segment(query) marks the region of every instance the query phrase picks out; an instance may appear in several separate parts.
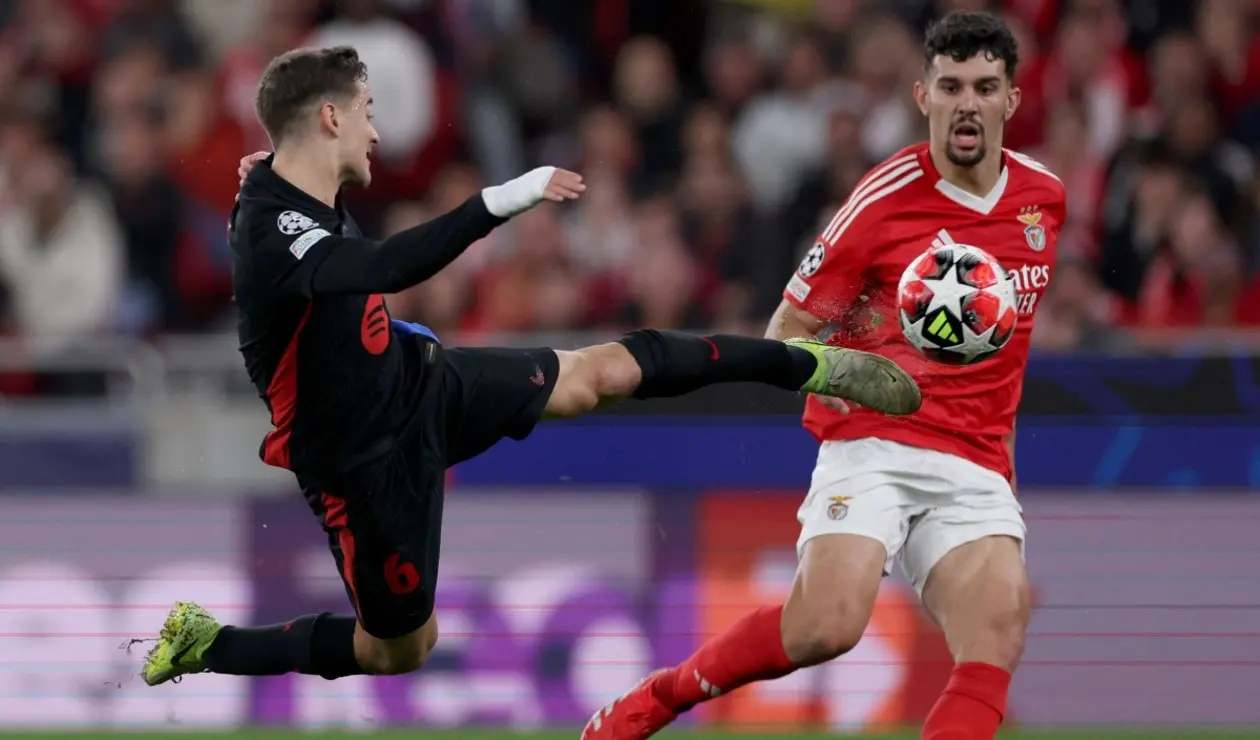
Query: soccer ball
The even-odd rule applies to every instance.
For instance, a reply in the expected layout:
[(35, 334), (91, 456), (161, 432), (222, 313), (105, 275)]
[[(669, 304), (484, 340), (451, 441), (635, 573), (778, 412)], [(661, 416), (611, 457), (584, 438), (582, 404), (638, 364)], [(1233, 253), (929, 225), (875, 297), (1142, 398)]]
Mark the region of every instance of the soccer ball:
[(951, 244), (934, 246), (912, 262), (906, 269), (899, 283), (897, 300), (900, 325), (908, 342), (925, 355), (940, 362), (953, 365), (971, 364), (990, 357), (1007, 344), (1013, 335), (1017, 321), (1016, 299), (1013, 279), (994, 257), (974, 246)]

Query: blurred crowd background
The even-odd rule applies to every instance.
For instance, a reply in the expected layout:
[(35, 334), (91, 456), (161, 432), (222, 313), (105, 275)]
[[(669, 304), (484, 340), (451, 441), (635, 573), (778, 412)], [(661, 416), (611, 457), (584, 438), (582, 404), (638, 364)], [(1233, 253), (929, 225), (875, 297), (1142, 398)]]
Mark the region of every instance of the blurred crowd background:
[[(0, 730), (133, 731), (243, 728), (232, 739), (283, 729), (467, 728), (421, 740), (476, 740), (502, 728), (574, 728), (652, 667), (672, 663), (753, 605), (780, 600), (791, 590), (799, 507), (817, 450), (799, 426), (799, 397), (727, 390), (544, 428), (450, 471), (439, 605), (446, 636), (417, 680), (315, 682), (202, 676), (164, 693), (133, 678), (142, 651), (124, 638), (152, 634), (174, 598), (202, 600), (227, 621), (268, 624), (300, 612), (347, 611), (344, 590), (289, 473), (260, 463), (257, 448), (270, 419), (237, 354), (226, 229), (241, 156), (268, 147), (251, 111), (257, 77), (272, 56), (301, 45), (355, 44), (369, 64), (382, 143), (371, 189), (349, 194), (357, 218), (377, 237), (425, 220), (541, 163), (581, 170), (591, 186), (581, 202), (532, 210), (492, 234), (434, 280), (389, 300), (394, 314), (430, 324), (446, 342), (572, 347), (639, 325), (761, 333), (800, 257), (867, 168), (927, 133), (910, 95), (923, 70), (921, 31), (945, 10), (994, 8), (1019, 34), (1024, 101), (1006, 140), (1056, 171), (1067, 185), (1071, 214), (1034, 336), (1042, 351), (1024, 380), (1017, 458), (1037, 610), (1009, 715), (1021, 726), (1185, 728), (1184, 738), (1225, 738), (1225, 725), (1260, 727), (1260, 497), (1260, 48), (1253, 0), (0, 0), (0, 633)], [(888, 581), (857, 662), (819, 667), (761, 692), (737, 692), (707, 714), (693, 740), (748, 740), (743, 731), (849, 735), (891, 722), (919, 725), (947, 678), (950, 654), (907, 583)]]
[(1260, 325), (1260, 194), (1254, 169), (1260, 140), (1260, 1), (1223, 0), (479, 0), (0, 0), (0, 329), (26, 347), (49, 353), (108, 335), (143, 337), (228, 331), (234, 326), (225, 225), (237, 188), (237, 160), (268, 145), (252, 114), (252, 98), (260, 71), (272, 56), (299, 45), (355, 44), (369, 64), (382, 142), (373, 186), (350, 201), (370, 233), (383, 236), (451, 208), (478, 190), (543, 163), (584, 172), (591, 188), (575, 207), (540, 207), (491, 235), (431, 282), (390, 299), (393, 312), (472, 342), (484, 332), (613, 329), (637, 325), (760, 332), (798, 258), (867, 168), (927, 133), (909, 94), (922, 69), (921, 32), (936, 15), (952, 9), (993, 9), (1007, 16), (1020, 40), (1023, 105), (1007, 132), (1007, 143), (1046, 163), (1068, 186), (1070, 215), (1051, 289), (1038, 318), (1037, 343), (1048, 350), (1105, 349), (1132, 344), (1144, 328), (1167, 336)]

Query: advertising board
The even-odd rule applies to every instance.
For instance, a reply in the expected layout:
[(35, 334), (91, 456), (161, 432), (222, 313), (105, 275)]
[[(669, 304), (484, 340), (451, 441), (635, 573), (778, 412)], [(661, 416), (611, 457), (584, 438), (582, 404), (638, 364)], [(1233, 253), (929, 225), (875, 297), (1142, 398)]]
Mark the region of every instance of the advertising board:
[[(570, 727), (656, 666), (673, 664), (749, 608), (782, 599), (792, 579), (797, 492), (524, 489), (455, 489), (449, 497), (438, 603), (442, 638), (428, 666), (415, 676), (354, 678), (331, 682), (300, 676), (258, 679), (202, 675), (151, 690), (134, 677), (145, 643), (126, 648), (130, 639), (152, 636), (174, 599), (198, 599), (229, 623), (268, 623), (315, 611), (348, 611), (344, 593), (316, 522), (297, 499), (242, 504), (144, 501), (133, 498), (4, 498), (0, 536), (0, 723), (4, 727), (227, 727), (254, 724), (302, 727), (416, 725), (433, 726)], [(1020, 724), (1260, 724), (1253, 688), (1260, 683), (1260, 549), (1260, 499), (1209, 494), (1089, 496), (1037, 492), (1025, 498), (1035, 610), (1024, 663), (1010, 697), (1010, 719)], [(686, 720), (714, 726), (755, 725), (787, 732), (822, 726), (853, 731), (921, 721), (949, 673), (949, 651), (903, 582), (887, 580), (868, 635), (855, 652), (838, 661), (723, 697)]]

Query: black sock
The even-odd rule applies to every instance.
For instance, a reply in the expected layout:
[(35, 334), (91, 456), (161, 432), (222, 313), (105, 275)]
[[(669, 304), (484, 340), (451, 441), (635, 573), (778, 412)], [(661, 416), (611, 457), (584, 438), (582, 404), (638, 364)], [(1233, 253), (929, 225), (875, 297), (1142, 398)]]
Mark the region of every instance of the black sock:
[(205, 667), (212, 673), (253, 676), (280, 675), (290, 673), (318, 675), (329, 680), (345, 676), (365, 674), (354, 655), (354, 633), (356, 621), (353, 617), (343, 617), (324, 613), (300, 617), (284, 624), (249, 628), (224, 626), (202, 656)]
[(643, 379), (633, 396), (639, 399), (680, 396), (712, 384), (734, 382), (758, 382), (794, 391), (799, 391), (817, 370), (817, 359), (809, 352), (777, 340), (730, 335), (699, 336), (678, 332), (644, 329), (629, 333), (620, 340), (639, 364)]

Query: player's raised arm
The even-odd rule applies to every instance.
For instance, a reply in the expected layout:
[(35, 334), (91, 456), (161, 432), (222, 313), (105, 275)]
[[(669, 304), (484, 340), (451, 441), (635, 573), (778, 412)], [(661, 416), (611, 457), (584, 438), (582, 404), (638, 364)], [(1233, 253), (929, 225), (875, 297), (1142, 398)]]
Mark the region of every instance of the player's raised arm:
[(541, 167), (504, 184), (487, 188), (452, 211), (421, 225), (402, 231), (380, 242), (329, 235), (316, 241), (328, 240), (325, 257), (314, 267), (309, 287), (310, 295), (332, 294), (396, 293), (427, 280), (455, 260), (469, 247), (512, 216), (534, 207), (544, 200), (559, 202), (578, 198), (585, 189), (581, 176), (555, 167)]
[[(368, 187), (372, 180), (371, 157), (381, 138), (373, 122), (373, 101), (366, 64), (352, 47), (344, 46), (310, 50), (296, 50), (273, 59), (261, 77), (255, 102), (258, 119), (273, 145), (274, 155), (259, 152), (241, 160), (242, 191), (232, 221), (236, 284), (266, 288), (267, 297), (311, 297), (318, 294), (372, 294), (398, 292), (430, 278), (505, 220), (546, 200), (561, 201), (577, 198), (586, 189), (579, 175), (552, 167), (540, 167), (502, 185), (489, 187), (453, 212), (377, 243), (362, 238), (339, 204), (338, 196), (346, 187)], [(243, 212), (245, 226), (237, 225)]]

